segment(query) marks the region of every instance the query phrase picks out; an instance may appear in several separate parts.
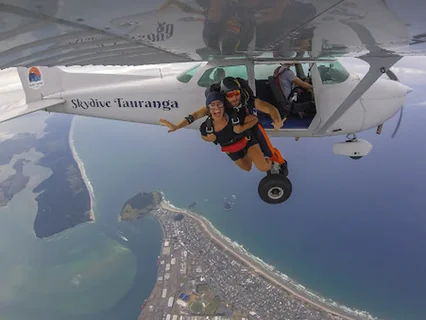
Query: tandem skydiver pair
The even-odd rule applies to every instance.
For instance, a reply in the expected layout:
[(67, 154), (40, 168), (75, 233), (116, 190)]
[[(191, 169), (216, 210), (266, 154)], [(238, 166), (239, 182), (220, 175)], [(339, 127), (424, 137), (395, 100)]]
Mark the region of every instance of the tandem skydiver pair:
[(189, 115), (176, 125), (162, 118), (160, 122), (168, 127), (170, 132), (180, 129), (203, 117), (208, 117), (201, 125), (200, 130), (203, 140), (220, 145), (222, 150), (243, 170), (250, 171), (253, 163), (261, 171), (288, 174), (287, 163), (278, 150), (273, 147), (264, 129), (258, 121), (257, 116), (257, 110), (270, 115), (275, 130), (280, 129), (286, 119), (282, 119), (277, 109), (272, 105), (255, 97), (247, 82), (240, 78), (226, 77), (219, 83), (211, 85), (210, 89), (206, 91), (206, 105)]

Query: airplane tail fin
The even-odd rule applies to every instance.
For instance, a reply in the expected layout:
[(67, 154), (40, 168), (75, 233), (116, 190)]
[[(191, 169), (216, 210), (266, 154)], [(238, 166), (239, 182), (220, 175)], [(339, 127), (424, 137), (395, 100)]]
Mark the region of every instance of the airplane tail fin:
[(46, 96), (62, 91), (61, 84), (60, 69), (56, 67), (49, 68), (47, 67), (34, 67), (28, 68), (22, 67), (18, 67), (17, 70), (25, 95), (25, 104), (18, 106), (0, 107), (0, 122), (2, 122), (16, 118), (36, 111), (45, 109), (66, 102), (62, 99), (45, 99)]
[(32, 67), (30, 68), (18, 67), (17, 70), (24, 90), (27, 103), (43, 100), (43, 97), (62, 91), (61, 80), (61, 75), (62, 71), (57, 67)]

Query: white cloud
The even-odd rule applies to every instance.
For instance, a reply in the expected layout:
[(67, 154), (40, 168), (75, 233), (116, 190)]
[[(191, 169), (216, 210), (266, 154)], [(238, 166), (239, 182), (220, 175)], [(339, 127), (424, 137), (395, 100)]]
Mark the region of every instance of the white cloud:
[(422, 106), (426, 107), (426, 101), (421, 101), (423, 102), (414, 103), (413, 106)]
[(15, 134), (10, 132), (0, 132), (0, 141), (4, 141), (12, 138), (16, 135)]

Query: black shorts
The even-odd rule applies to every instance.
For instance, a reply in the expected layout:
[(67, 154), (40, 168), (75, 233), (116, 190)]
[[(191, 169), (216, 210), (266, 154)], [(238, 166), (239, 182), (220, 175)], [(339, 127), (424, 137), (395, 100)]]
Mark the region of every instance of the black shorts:
[(237, 152), (231, 153), (227, 153), (228, 156), (234, 161), (236, 161), (245, 157), (247, 154), (248, 149), (252, 146), (258, 144), (258, 142), (256, 138), (252, 136), (251, 137), (246, 146), (241, 150)]

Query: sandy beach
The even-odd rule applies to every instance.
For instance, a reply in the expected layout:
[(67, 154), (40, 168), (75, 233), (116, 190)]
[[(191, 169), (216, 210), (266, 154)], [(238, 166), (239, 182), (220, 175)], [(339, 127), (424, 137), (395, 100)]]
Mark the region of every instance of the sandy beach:
[(272, 283), (282, 288), (293, 295), (315, 307), (334, 315), (342, 318), (348, 320), (371, 319), (375, 319), (361, 312), (357, 315), (351, 316), (343, 310), (339, 313), (338, 307), (332, 308), (327, 307), (326, 304), (321, 303), (312, 299), (291, 287), (284, 280), (280, 281), (277, 276), (263, 266), (257, 261), (239, 251), (234, 249), (219, 233), (210, 226), (211, 224), (207, 219), (199, 215), (193, 213), (187, 210), (180, 209), (170, 206), (167, 202), (163, 200), (160, 205), (164, 209), (178, 213), (181, 213), (189, 216), (199, 222), (203, 229), (211, 238), (215, 242), (225, 250), (227, 251), (256, 273), (267, 279)]
[(93, 188), (87, 176), (84, 165), (82, 161), (79, 157), (77, 152), (76, 152), (73, 139), (74, 121), (74, 117), (72, 120), (71, 127), (69, 135), (69, 143), (73, 156), (73, 157), (77, 163), (78, 167), (80, 171), (84, 182), (89, 193), (90, 199), (90, 208), (89, 213), (90, 219), (89, 223), (91, 223), (95, 222), (95, 217), (93, 208), (95, 199), (94, 197), (94, 193)]

